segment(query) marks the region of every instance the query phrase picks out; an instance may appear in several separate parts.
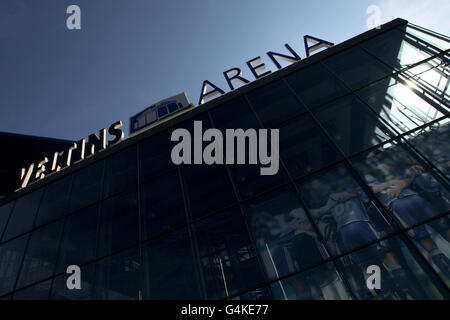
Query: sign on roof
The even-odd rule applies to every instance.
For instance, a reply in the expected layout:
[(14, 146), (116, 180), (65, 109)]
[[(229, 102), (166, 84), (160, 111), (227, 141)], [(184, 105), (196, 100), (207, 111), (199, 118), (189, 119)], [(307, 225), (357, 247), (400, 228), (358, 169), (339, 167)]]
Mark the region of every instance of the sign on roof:
[(156, 123), (169, 116), (174, 114), (191, 105), (188, 100), (184, 92), (169, 98), (163, 100), (156, 103), (130, 118), (129, 132), (129, 136), (134, 135), (148, 127)]

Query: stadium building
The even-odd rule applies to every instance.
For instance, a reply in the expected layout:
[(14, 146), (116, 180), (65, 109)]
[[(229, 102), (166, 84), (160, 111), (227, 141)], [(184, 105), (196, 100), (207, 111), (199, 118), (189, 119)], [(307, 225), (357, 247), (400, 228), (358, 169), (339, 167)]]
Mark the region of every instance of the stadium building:
[[(320, 52), (195, 108), (189, 108), (132, 137), (27, 186), (0, 200), (0, 299), (409, 299), (448, 299), (450, 280), (450, 184), (450, 132), (449, 127), (450, 95), (450, 38), (409, 23), (400, 18)], [(201, 120), (204, 128), (275, 128), (280, 130), (280, 168), (275, 176), (261, 176), (260, 165), (174, 165), (171, 160), (171, 131), (180, 127), (192, 131), (194, 120)], [(67, 289), (68, 265), (78, 265), (81, 269), (81, 289)], [(367, 287), (366, 280), (373, 265), (378, 266), (381, 276), (381, 289)]]

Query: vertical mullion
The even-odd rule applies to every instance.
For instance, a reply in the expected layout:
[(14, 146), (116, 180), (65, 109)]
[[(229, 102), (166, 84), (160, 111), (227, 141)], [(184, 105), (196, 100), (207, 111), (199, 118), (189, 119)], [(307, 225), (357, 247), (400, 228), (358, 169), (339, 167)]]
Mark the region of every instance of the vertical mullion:
[[(16, 279), (13, 286), (13, 292), (15, 293), (17, 290), (17, 286), (23, 269), (23, 265), (29, 246), (32, 234), (35, 228), (35, 225), (37, 218), (38, 213), (46, 190), (44, 189), (43, 188), (36, 210), (33, 220), (32, 226), (30, 231), (28, 233), (27, 243), (26, 243), (24, 252), (21, 261), (19, 268), (18, 275), (17, 273)], [(27, 234), (26, 232), (25, 235)], [(19, 238), (21, 237), (16, 237)]]
[(74, 176), (73, 173), (70, 177), (70, 183), (67, 202), (66, 201), (67, 210), (63, 218), (62, 217), (63, 221), (62, 226), (60, 230), (60, 235), (59, 240), (56, 257), (55, 260), (55, 264), (53, 268), (52, 277), (48, 296), (48, 300), (50, 300), (51, 294), (53, 288), (53, 284), (55, 280), (55, 275), (57, 271), (57, 268), (59, 260), (59, 256), (61, 252), (62, 242), (63, 242), (66, 223), (69, 215), (70, 215), (70, 204), (73, 185)]
[(141, 193), (142, 185), (141, 187), (140, 162), (140, 152), (142, 143), (137, 143), (136, 148), (136, 152), (137, 178), (137, 197), (138, 219), (138, 239), (139, 259), (139, 263), (140, 267), (139, 272), (139, 300), (143, 299), (144, 285), (144, 267), (143, 263), (144, 261), (143, 257), (142, 230), (142, 224)]
[(105, 181), (107, 158), (102, 160), (103, 164), (101, 180), (100, 185), (99, 195), (99, 199), (97, 202), (97, 228), (96, 233), (95, 256), (95, 260), (94, 265), (93, 276), (92, 291), (93, 299), (97, 299), (98, 296), (96, 291), (98, 283), (96, 276), (97, 276), (97, 270), (98, 264), (100, 260), (98, 258), (100, 238), (101, 222), (102, 222), (101, 211), (104, 185)]
[[(300, 203), (303, 207), (306, 216), (309, 222), (313, 228), (320, 242), (324, 247), (325, 250), (328, 257), (333, 257), (332, 252), (324, 239), (319, 229), (303, 199), (302, 198), (295, 182), (287, 168), (280, 154), (279, 156), (279, 161), (284, 170), (285, 170), (289, 180), (290, 185), (293, 187), (297, 194), (297, 198), (299, 199)], [(347, 282), (345, 278), (341, 276), (343, 280), (344, 285), (352, 297), (356, 297), (353, 291)], [(290, 87), (284, 77), (282, 80), (283, 82), (291, 93), (294, 93), (294, 96), (301, 105), (306, 106), (298, 100), (297, 96)], [(251, 102), (247, 96), (245, 96), (246, 99), (251, 108), (255, 113), (257, 115), (251, 103)], [(258, 120), (262, 127), (262, 121), (257, 117)], [(336, 267), (336, 269), (339, 274), (342, 272)], [(311, 113), (309, 109), (305, 108), (309, 114)]]
[[(246, 230), (250, 240), (252, 248), (254, 251), (258, 262), (259, 270), (263, 276), (265, 287), (269, 282), (268, 278), (267, 276), (257, 247), (254, 238), (247, 221), (246, 216), (242, 208), (241, 204), (242, 200), (240, 197), (237, 186), (235, 184), (229, 165), (225, 163), (225, 167), (227, 172), (227, 175), (232, 185), (235, 196), (238, 202), (239, 211), (240, 211), (244, 224)], [(213, 119), (211, 113), (208, 112), (210, 121), (213, 128), (215, 128), (214, 120)], [(269, 286), (269, 288), (270, 293), (273, 298), (272, 290)], [(230, 297), (227, 291), (227, 298)], [(252, 112), (254, 112), (252, 108), (250, 107)], [(261, 128), (261, 123), (257, 120), (259, 123)], [(248, 105), (248, 101), (246, 101)]]

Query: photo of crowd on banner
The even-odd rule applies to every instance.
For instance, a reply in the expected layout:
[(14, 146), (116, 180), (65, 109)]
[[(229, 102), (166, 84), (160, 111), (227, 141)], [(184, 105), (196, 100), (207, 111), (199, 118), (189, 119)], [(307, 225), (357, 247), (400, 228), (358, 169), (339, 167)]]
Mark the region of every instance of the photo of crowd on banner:
[[(270, 206), (266, 205), (257, 216), (253, 216), (250, 223), (257, 232), (255, 238), (266, 269), (273, 273), (273, 277), (282, 278), (271, 287), (276, 299), (350, 299), (349, 290), (359, 299), (433, 299), (441, 297), (434, 288), (436, 279), (424, 272), (412, 244), (433, 267), (439, 277), (446, 283), (450, 283), (450, 189), (448, 181), (450, 166), (449, 126), (435, 125), (408, 138), (409, 147), (404, 140), (387, 144), (351, 159), (355, 172), (345, 164), (319, 173), (298, 184), (301, 197), (310, 215), (300, 206), (269, 214)], [(381, 289), (369, 290), (366, 285), (367, 269), (372, 264), (381, 268), (382, 284)], [(411, 147), (417, 143), (421, 146), (420, 153), (439, 169), (434, 171)], [(388, 237), (399, 229), (408, 229), (411, 241), (405, 241), (404, 236)], [(321, 264), (326, 257), (326, 251), (341, 258), (329, 263)], [(291, 277), (282, 277), (300, 270), (306, 270)], [(340, 275), (344, 276), (346, 283), (345, 287)], [(309, 222), (314, 221), (315, 227)]]

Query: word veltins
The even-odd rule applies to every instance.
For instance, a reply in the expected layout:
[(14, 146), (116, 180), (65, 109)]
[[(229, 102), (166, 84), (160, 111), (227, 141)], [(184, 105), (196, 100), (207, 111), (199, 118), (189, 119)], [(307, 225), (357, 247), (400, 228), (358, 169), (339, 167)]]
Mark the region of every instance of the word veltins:
[(110, 125), (108, 132), (113, 138), (107, 142), (106, 128), (101, 129), (98, 136), (94, 134), (89, 135), (88, 140), (82, 139), (74, 143), (65, 150), (59, 152), (55, 152), (52, 156), (46, 157), (39, 162), (30, 164), (28, 169), (22, 168), (20, 173), (18, 187), (17, 191), (25, 187), (29, 184), (42, 179), (46, 176), (57, 172), (83, 160), (101, 151), (122, 141), (124, 137), (124, 132), (120, 129), (122, 126), (122, 121), (118, 121)]
[[(279, 129), (270, 129), (270, 155), (268, 148), (268, 129), (262, 129), (257, 130), (253, 129), (225, 129), (225, 138), (220, 130), (211, 128), (203, 132), (202, 121), (194, 121), (193, 138), (187, 129), (179, 128), (173, 131), (171, 137), (171, 141), (178, 142), (173, 148), (171, 152), (171, 160), (176, 165), (186, 164), (188, 165), (192, 164), (199, 165), (204, 164), (209, 165), (218, 164), (258, 164), (258, 160), (261, 165), (267, 165), (269, 166), (260, 168), (260, 175), (274, 175), (278, 173), (279, 167)], [(203, 148), (203, 142), (210, 142)], [(192, 150), (192, 140), (193, 142), (193, 153)], [(248, 163), (246, 161), (248, 157)]]

